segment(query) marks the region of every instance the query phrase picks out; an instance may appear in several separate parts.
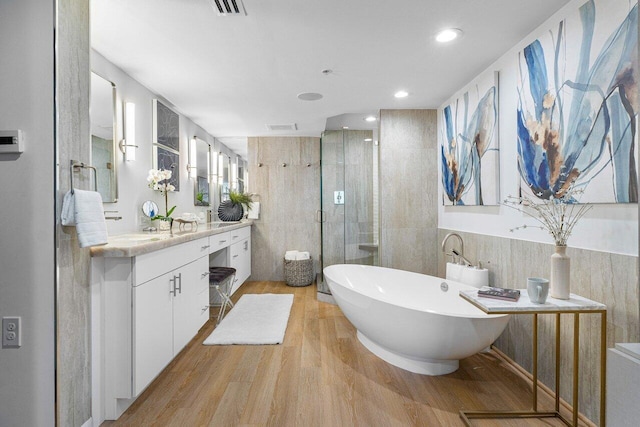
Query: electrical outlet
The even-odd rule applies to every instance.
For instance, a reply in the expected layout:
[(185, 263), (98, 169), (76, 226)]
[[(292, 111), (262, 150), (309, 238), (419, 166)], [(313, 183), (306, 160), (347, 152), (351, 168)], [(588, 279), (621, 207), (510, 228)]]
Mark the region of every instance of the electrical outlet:
[(2, 348), (19, 348), (21, 345), (21, 317), (2, 317)]

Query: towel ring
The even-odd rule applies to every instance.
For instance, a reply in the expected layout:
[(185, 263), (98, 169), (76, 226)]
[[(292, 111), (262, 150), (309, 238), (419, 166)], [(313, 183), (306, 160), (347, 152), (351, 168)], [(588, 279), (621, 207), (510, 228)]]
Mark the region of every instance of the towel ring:
[(93, 170), (94, 176), (94, 191), (97, 191), (97, 172), (96, 168), (92, 166), (76, 160), (70, 160), (70, 178), (71, 194), (74, 194), (73, 176), (75, 168), (89, 169)]

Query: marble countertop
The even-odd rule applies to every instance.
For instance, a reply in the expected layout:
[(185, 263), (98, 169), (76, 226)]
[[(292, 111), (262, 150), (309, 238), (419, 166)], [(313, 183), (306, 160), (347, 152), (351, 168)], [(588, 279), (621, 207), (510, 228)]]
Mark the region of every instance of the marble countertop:
[(518, 312), (524, 313), (545, 312), (553, 313), (562, 312), (577, 312), (607, 310), (604, 304), (570, 293), (570, 298), (565, 300), (548, 297), (544, 304), (540, 304), (531, 302), (526, 289), (520, 289), (520, 296), (519, 301), (515, 302), (483, 297), (478, 297), (477, 290), (461, 291), (459, 295), (485, 312), (491, 314), (509, 313)]
[(106, 245), (91, 247), (90, 251), (91, 257), (132, 257), (152, 252), (179, 244), (244, 227), (251, 226), (254, 222), (251, 220), (236, 222), (218, 222), (199, 224), (196, 231), (179, 231), (175, 224), (173, 232), (164, 231), (150, 232), (139, 232), (110, 236)]

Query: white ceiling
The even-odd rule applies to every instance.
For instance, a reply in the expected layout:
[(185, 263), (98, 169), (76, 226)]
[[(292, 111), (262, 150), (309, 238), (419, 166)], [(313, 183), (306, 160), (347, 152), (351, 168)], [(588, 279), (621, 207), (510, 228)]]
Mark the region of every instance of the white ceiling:
[[(320, 136), (328, 117), (344, 114), (374, 114), (380, 109), (435, 108), (570, 0), (243, 0), (248, 15), (239, 17), (220, 17), (208, 0), (91, 0), (91, 27), (92, 47), (149, 89), (165, 97), (180, 111), (239, 154), (246, 156), (246, 136), (285, 135)], [(436, 43), (432, 37), (439, 30), (447, 27), (461, 28), (464, 33), (462, 38), (446, 45)], [(297, 131), (268, 131), (266, 124), (297, 124)], [(296, 96), (303, 92), (319, 92), (325, 97), (318, 101), (301, 101)], [(406, 99), (395, 99), (393, 95), (400, 88), (411, 93)], [(331, 69), (334, 73), (323, 75), (323, 69)]]

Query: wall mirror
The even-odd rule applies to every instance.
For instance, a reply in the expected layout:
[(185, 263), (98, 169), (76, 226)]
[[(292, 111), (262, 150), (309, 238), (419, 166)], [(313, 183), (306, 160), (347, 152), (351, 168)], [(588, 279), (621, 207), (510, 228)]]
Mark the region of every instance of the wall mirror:
[(97, 184), (98, 190), (104, 203), (116, 203), (118, 194), (117, 189), (117, 179), (115, 155), (116, 151), (115, 141), (116, 137), (116, 88), (115, 84), (92, 72), (91, 77), (90, 116), (91, 142), (91, 164), (96, 168)]
[(230, 185), (230, 157), (222, 152), (219, 157), (218, 177), (218, 181), (220, 192), (220, 202), (224, 201), (229, 199)]
[(194, 206), (210, 206), (210, 183), (209, 179), (210, 171), (210, 146), (208, 142), (196, 137), (194, 147), (195, 147), (196, 171), (194, 185)]

